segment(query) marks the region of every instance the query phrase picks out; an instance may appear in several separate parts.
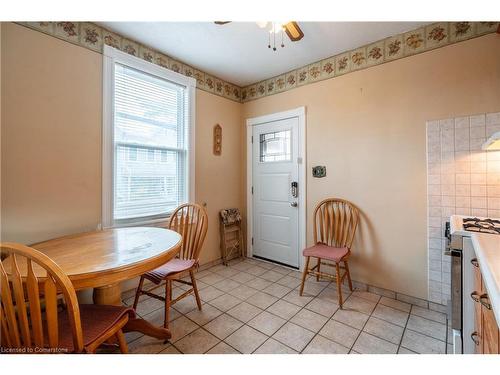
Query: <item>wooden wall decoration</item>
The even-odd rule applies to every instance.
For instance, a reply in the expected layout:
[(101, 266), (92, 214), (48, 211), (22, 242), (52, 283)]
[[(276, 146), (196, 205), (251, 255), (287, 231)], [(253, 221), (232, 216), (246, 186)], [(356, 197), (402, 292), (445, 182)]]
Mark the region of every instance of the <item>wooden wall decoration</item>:
[(213, 134), (213, 151), (214, 155), (220, 156), (222, 151), (222, 127), (218, 124), (217, 123), (214, 127)]

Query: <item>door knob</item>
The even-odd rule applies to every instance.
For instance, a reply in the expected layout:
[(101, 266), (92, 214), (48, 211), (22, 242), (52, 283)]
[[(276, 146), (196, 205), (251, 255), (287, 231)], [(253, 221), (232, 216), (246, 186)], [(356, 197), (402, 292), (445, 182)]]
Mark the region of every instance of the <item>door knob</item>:
[(297, 202), (293, 202), (289, 204), (293, 207), (297, 207), (298, 205), (298, 203)]

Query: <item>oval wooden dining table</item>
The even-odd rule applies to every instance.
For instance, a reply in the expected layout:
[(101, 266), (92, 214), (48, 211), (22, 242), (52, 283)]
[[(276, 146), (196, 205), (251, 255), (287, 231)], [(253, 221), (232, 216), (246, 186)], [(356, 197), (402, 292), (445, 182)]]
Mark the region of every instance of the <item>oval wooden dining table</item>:
[[(131, 279), (156, 268), (166, 263), (178, 254), (183, 239), (177, 232), (163, 228), (151, 227), (127, 227), (101, 230), (66, 236), (34, 244), (30, 246), (47, 255), (62, 268), (72, 282), (76, 290), (94, 288), (93, 295), (94, 304), (102, 304), (121, 305), (121, 291), (119, 283), (126, 280)], [(170, 331), (162, 327), (157, 327), (140, 318), (130, 319), (124, 328), (124, 332), (137, 331), (156, 338), (166, 340), (171, 337)]]

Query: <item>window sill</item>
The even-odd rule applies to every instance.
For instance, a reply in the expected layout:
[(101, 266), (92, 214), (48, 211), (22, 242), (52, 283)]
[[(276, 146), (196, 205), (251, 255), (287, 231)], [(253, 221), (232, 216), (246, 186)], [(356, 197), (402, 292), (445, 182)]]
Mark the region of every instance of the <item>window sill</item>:
[(170, 214), (167, 216), (162, 218), (146, 220), (141, 221), (137, 221), (126, 223), (117, 224), (110, 227), (111, 228), (133, 227), (144, 226), (162, 227), (166, 227), (168, 224), (170, 220)]

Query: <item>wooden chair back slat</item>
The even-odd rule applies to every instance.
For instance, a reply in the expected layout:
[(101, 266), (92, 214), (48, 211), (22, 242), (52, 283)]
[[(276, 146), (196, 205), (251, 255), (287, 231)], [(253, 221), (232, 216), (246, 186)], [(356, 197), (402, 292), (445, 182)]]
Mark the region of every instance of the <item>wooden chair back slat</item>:
[(47, 323), (48, 339), (50, 347), (57, 347), (59, 339), (58, 332), (58, 322), (57, 299), (57, 288), (55, 283), (49, 275), (44, 283), (45, 309), (45, 318)]
[(328, 239), (325, 237), (327, 234), (324, 229), (328, 224), (329, 220), (329, 211), (327, 210), (325, 210), (324, 214), (319, 216), (320, 222), (320, 234), (319, 232), (321, 242), (328, 242)]
[(15, 254), (12, 255), (11, 267), (12, 283), (15, 301), (17, 310), (18, 318), (18, 323), (20, 328), (22, 340), (22, 344), (26, 347), (32, 347), (31, 338), (26, 307), (24, 291), (22, 279), (19, 270), (17, 262), (17, 258)]
[(186, 238), (186, 246), (188, 249), (188, 245), (189, 239), (187, 235), (188, 227), (186, 224), (186, 220), (189, 214), (187, 208), (186, 210), (182, 210), (181, 213), (180, 223), (181, 231), (183, 239)]
[(344, 247), (351, 248), (359, 218), (359, 210), (351, 203), (342, 199), (330, 198), (324, 200), (317, 205), (314, 211), (314, 220), (313, 227), (315, 243), (323, 243), (335, 247)]
[(342, 207), (345, 209), (341, 209), (339, 206), (339, 218), (338, 229), (339, 227), (337, 240), (339, 244), (345, 243), (344, 240), (344, 233), (348, 230), (345, 226), (346, 222), (346, 216), (348, 207)]
[(192, 227), (194, 215), (192, 208), (192, 207), (189, 206), (186, 211), (185, 221), (186, 233), (186, 237), (187, 241), (186, 245), (187, 253), (186, 258), (187, 258), (191, 259), (192, 257), (193, 242), (192, 233)]
[(319, 215), (317, 224), (316, 222), (315, 224), (317, 225), (317, 230), (319, 230), (319, 234), (315, 229), (314, 234), (314, 241), (315, 243), (319, 241), (323, 242), (324, 240), (324, 234), (323, 232), (324, 222), (323, 222), (325, 218), (324, 215)]
[(10, 333), (7, 324), (7, 319), (5, 315), (4, 310), (1, 304), (0, 305), (0, 346), (4, 346), (8, 348), (12, 347), (11, 339), (10, 337)]
[(330, 219), (328, 223), (328, 226), (325, 227), (325, 230), (328, 234), (328, 243), (332, 244), (332, 245), (336, 246), (336, 242), (335, 241), (338, 237), (338, 232), (339, 228), (338, 224), (336, 227), (335, 223), (337, 223), (339, 219), (339, 213), (336, 209), (336, 206), (332, 205), (327, 205), (325, 210), (331, 211)]
[(32, 263), (31, 259), (27, 259), (28, 265), (28, 274), (26, 283), (27, 287), (28, 299), (30, 309), (30, 313), (33, 335), (34, 345), (38, 347), (43, 347), (44, 340), (43, 335), (42, 317), (41, 310), (39, 295), (40, 295), (39, 290), (38, 280), (34, 272)]
[[(206, 229), (204, 233), (203, 230), (196, 230), (194, 234), (192, 239), (193, 243), (192, 248), (193, 253), (192, 256), (193, 258), (197, 258), (199, 257), (199, 253), (201, 250), (201, 245), (200, 241), (203, 236), (203, 239), (206, 233)], [(193, 216), (193, 219), (196, 215), (196, 219), (192, 224), (194, 228), (194, 224), (199, 222), (201, 227), (203, 227), (207, 228), (207, 225), (206, 218), (202, 216), (203, 211), (196, 210)], [(198, 252), (198, 254), (195, 253)]]
[(7, 274), (1, 262), (0, 263), (0, 277), (1, 299), (1, 304), (3, 307), (3, 313), (0, 317), (2, 318), (2, 325), (8, 332), (9, 341), (10, 347), (20, 347), (21, 343), (17, 321), (16, 316)]
[(198, 261), (199, 257), (207, 231), (208, 225), (208, 217), (204, 208), (197, 204), (185, 204), (178, 207), (172, 214), (169, 224), (169, 229), (175, 230), (177, 232), (182, 235), (183, 240), (179, 255), (180, 259), (193, 259)]
[[(0, 260), (1, 308), (0, 312), (2, 339), (0, 345), (15, 348), (34, 347), (57, 348), (59, 343), (58, 310), (58, 295), (62, 294), (66, 303), (66, 311), (60, 313), (67, 313), (73, 338), (73, 347), (76, 352), (83, 352), (83, 339), (78, 302), (74, 288), (71, 282), (58, 265), (41, 252), (20, 244), (10, 243), (1, 243), (0, 248), (1, 255)], [(19, 267), (21, 259), (26, 259), (26, 268)], [(48, 340), (44, 340), (44, 332), (47, 333)], [(43, 292), (38, 289), (43, 282)], [(45, 310), (41, 311), (43, 305)]]

